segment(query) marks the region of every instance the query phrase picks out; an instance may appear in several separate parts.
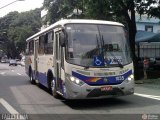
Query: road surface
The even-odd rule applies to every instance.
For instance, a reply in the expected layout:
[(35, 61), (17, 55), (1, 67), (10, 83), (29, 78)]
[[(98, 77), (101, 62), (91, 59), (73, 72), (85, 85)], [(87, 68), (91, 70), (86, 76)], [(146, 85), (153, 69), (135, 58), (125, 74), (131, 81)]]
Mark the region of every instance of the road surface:
[(19, 115), (18, 118), (24, 119), (39, 120), (43, 119), (48, 120), (52, 119), (61, 120), (67, 120), (65, 119), (72, 120), (70, 119), (79, 120), (83, 119), (86, 120), (102, 120), (106, 119), (113, 120), (111, 119), (124, 120), (142, 120), (143, 117), (153, 118), (157, 120), (160, 119), (160, 93), (158, 88), (148, 88), (142, 85), (136, 85), (135, 89), (135, 93), (134, 95), (122, 97), (105, 99), (83, 100), (77, 100), (67, 101), (63, 99), (56, 99), (51, 96), (47, 90), (47, 89), (41, 86), (32, 85), (29, 81), (29, 77), (25, 74), (24, 67), (20, 66), (10, 66), (6, 63), (0, 63), (0, 112), (2, 116), (1, 119), (5, 119), (5, 117), (13, 117), (13, 119), (18, 116), (8, 116), (11, 115)]

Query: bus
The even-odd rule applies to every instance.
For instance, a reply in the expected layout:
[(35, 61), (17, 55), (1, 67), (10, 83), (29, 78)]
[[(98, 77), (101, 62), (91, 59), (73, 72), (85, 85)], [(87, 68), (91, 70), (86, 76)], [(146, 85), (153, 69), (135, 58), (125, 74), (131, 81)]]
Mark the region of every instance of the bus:
[(51, 92), (54, 97), (61, 96), (66, 99), (84, 99), (101, 98), (119, 96), (132, 95), (134, 92), (134, 75), (133, 64), (129, 45), (129, 41), (123, 24), (116, 22), (107, 21), (99, 20), (75, 19), (63, 19), (53, 24), (30, 37), (26, 40), (27, 44), (25, 66), (25, 70), (30, 79), (31, 84), (37, 83), (42, 85), (48, 88)]

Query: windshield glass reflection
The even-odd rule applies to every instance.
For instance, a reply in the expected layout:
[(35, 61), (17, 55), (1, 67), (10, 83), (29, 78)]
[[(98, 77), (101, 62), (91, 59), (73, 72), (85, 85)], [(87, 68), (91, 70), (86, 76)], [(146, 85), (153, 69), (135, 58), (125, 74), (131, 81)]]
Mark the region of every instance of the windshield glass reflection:
[[(103, 67), (118, 66), (119, 64), (123, 65), (131, 63), (130, 49), (129, 49), (125, 33), (124, 28), (120, 26), (105, 25), (87, 24), (69, 24), (65, 26), (68, 36), (67, 40), (66, 54), (66, 58), (67, 62), (83, 66), (95, 67), (99, 66)], [(99, 62), (96, 63), (96, 60), (99, 60)]]

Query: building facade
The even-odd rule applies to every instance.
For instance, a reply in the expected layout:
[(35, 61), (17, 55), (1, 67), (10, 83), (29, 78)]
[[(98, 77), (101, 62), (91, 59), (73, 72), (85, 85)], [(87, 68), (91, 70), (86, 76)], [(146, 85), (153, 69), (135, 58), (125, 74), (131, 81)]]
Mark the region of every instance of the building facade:
[(148, 31), (146, 32), (160, 33), (160, 19), (154, 17), (150, 18), (146, 15), (142, 15), (140, 19), (140, 15), (137, 14), (136, 17), (136, 22), (137, 30)]

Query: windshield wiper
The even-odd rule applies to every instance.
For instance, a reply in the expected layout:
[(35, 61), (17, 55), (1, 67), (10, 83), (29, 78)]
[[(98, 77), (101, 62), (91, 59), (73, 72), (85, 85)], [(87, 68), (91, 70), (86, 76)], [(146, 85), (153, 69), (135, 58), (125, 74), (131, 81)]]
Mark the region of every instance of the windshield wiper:
[[(102, 55), (104, 59), (104, 46), (103, 34), (102, 36), (99, 28), (97, 25), (97, 27), (99, 36), (99, 40), (97, 41), (100, 41), (100, 55)], [(97, 39), (98, 39), (98, 38), (97, 37)], [(99, 45), (99, 44), (98, 43), (98, 45)]]
[(99, 40), (97, 34), (96, 35), (97, 47), (98, 50), (96, 50), (100, 52), (98, 53), (99, 55), (101, 51), (99, 50), (101, 49), (99, 44)]
[(102, 52), (101, 54), (103, 55), (104, 58), (104, 52), (105, 48), (104, 50), (105, 46), (103, 35), (100, 35), (101, 48), (102, 49), (101, 53)]
[[(118, 64), (120, 68), (123, 68), (123, 65), (118, 61), (118, 57), (117, 59), (116, 56), (110, 52), (109, 52), (114, 59), (115, 59)], [(104, 41), (103, 34), (100, 38), (102, 47), (102, 50), (103, 52), (102, 53), (104, 57), (104, 50), (105, 44), (104, 46)]]

